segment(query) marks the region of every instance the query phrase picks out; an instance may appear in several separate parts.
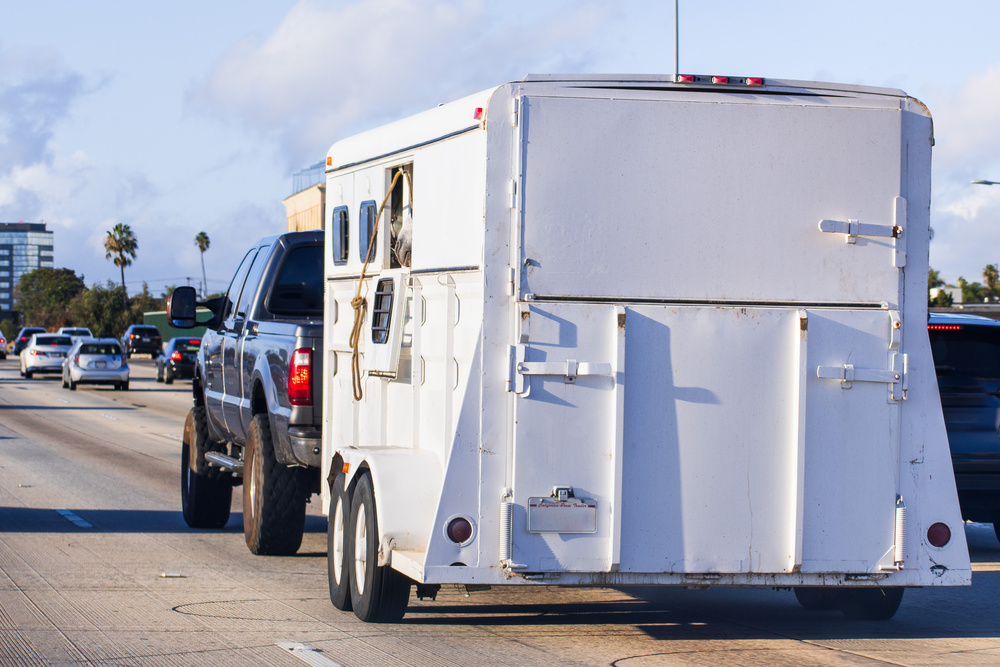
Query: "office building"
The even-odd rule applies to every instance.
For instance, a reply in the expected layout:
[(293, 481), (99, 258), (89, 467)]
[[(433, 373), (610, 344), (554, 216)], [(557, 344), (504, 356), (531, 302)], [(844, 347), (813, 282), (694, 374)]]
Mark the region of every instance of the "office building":
[(10, 311), (15, 307), (13, 290), (23, 274), (39, 268), (54, 268), (53, 252), (54, 244), (52, 231), (47, 231), (45, 223), (17, 223), (0, 223), (0, 312)]

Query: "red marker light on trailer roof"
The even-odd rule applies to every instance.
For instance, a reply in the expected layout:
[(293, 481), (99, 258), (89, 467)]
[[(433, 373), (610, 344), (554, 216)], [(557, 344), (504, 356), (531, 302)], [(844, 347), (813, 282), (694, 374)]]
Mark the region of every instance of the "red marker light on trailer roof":
[(474, 113), (474, 119), (478, 120), (482, 120), (483, 115), (485, 110), (481, 107), (476, 107)]
[(677, 75), (676, 80), (679, 83), (695, 83), (695, 75)]
[(729, 77), (725, 76), (712, 76), (712, 84), (725, 84), (729, 83)]

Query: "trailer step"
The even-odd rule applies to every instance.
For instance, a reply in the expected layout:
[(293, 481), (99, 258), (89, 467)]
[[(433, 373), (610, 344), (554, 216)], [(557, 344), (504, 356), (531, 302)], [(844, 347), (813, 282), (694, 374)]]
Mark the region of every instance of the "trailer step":
[(206, 461), (219, 467), (230, 470), (237, 474), (242, 474), (243, 470), (243, 461), (218, 452), (206, 452), (205, 457)]

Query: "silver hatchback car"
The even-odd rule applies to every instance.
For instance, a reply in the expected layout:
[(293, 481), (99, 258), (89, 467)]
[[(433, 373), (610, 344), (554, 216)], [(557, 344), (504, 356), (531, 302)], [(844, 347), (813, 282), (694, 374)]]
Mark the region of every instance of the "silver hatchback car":
[(127, 390), (129, 386), (129, 365), (120, 343), (114, 338), (83, 338), (77, 340), (69, 351), (62, 367), (62, 386), (74, 391), (78, 384), (112, 384), (116, 390)]

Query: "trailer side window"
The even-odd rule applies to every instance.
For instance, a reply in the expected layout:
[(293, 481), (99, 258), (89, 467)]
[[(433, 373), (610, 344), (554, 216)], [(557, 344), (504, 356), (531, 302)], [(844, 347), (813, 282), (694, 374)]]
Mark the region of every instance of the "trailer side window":
[(375, 218), (377, 210), (377, 202), (369, 200), (361, 203), (359, 218), (359, 255), (362, 262), (366, 261), (366, 254), (370, 248), (372, 253), (368, 256), (367, 261), (372, 261), (377, 254), (377, 239), (373, 240), (373, 235), (375, 232)]
[(378, 280), (373, 306), (372, 317), (372, 343), (383, 344), (387, 342), (388, 338), (394, 287), (392, 278)]
[(335, 265), (342, 265), (347, 263), (349, 251), (349, 222), (348, 209), (345, 205), (333, 209), (332, 220), (333, 261)]

